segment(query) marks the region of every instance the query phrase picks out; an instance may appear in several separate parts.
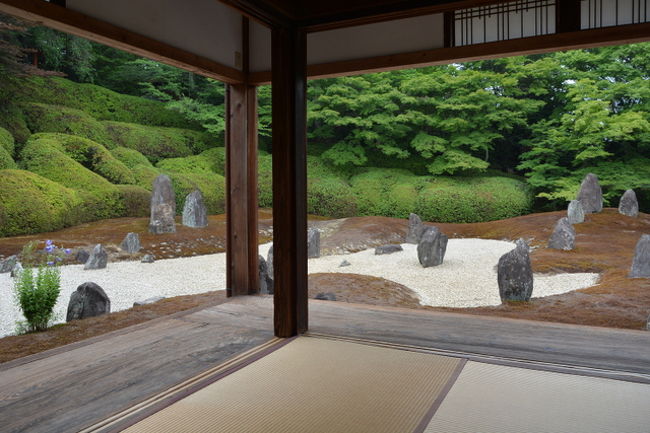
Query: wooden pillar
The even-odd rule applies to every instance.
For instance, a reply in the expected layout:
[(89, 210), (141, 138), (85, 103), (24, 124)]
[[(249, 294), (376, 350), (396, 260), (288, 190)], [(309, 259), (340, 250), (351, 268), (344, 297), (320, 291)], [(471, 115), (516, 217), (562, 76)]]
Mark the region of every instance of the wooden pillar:
[(257, 114), (256, 87), (244, 84), (227, 85), (226, 96), (226, 166), (227, 258), (227, 296), (234, 296), (254, 294), (259, 291), (258, 274), (258, 244), (257, 161)]
[(272, 120), (274, 263), (274, 334), (279, 337), (291, 337), (307, 330), (307, 249), (306, 174), (306, 38), (304, 32), (291, 28), (273, 28), (272, 33)]
[(577, 31), (581, 30), (581, 11), (580, 0), (558, 0), (556, 4), (556, 33), (569, 32)]

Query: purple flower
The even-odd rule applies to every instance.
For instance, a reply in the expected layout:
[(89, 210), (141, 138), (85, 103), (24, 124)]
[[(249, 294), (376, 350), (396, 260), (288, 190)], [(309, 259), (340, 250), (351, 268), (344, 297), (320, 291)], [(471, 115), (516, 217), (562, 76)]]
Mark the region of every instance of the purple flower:
[(51, 253), (54, 249), (55, 248), (54, 245), (50, 245), (52, 244), (45, 246), (45, 251), (49, 253)]
[(46, 240), (46, 246), (50, 246), (53, 245), (53, 241), (51, 240)]
[(56, 260), (57, 262), (61, 262), (63, 259), (61, 257), (57, 257)]
[(52, 261), (48, 261), (47, 264), (49, 266), (54, 266), (55, 263)]
[(72, 252), (70, 248), (67, 248), (64, 250), (65, 254), (71, 254), (71, 252)]

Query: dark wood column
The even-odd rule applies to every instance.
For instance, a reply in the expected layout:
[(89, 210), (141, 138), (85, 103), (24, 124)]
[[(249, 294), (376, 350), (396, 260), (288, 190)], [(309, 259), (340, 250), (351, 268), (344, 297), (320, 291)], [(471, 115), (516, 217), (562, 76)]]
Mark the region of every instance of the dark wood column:
[(234, 296), (254, 294), (259, 291), (258, 276), (258, 235), (257, 228), (258, 222), (257, 181), (257, 112), (256, 87), (244, 84), (237, 84), (227, 86), (226, 107), (226, 175), (227, 249), (227, 296)]
[(306, 38), (304, 32), (291, 28), (274, 28), (272, 32), (272, 96), (273, 194), (274, 256), (274, 334), (279, 337), (290, 337), (306, 331), (308, 322), (307, 309), (307, 280), (306, 153)]
[(581, 29), (581, 11), (580, 0), (558, 0), (556, 3), (556, 32), (559, 33), (578, 31)]

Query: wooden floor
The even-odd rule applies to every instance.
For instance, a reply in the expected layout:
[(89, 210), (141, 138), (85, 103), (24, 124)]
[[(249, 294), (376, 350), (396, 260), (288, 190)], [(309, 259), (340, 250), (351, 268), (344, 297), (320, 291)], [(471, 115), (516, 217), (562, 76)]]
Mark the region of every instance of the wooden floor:
[[(81, 344), (0, 365), (0, 431), (5, 432), (73, 432), (113, 414), (244, 351), (272, 338), (272, 299), (268, 297), (243, 297), (200, 311), (145, 323)], [(425, 347), (444, 351), (461, 352), (471, 359), (503, 363), (525, 360), (545, 363), (540, 368), (557, 368), (546, 363), (572, 365), (593, 369), (592, 374), (613, 374), (604, 370), (622, 371), (632, 380), (650, 383), (650, 332), (617, 330), (421, 311), (366, 306), (324, 301), (310, 301), (310, 332)]]

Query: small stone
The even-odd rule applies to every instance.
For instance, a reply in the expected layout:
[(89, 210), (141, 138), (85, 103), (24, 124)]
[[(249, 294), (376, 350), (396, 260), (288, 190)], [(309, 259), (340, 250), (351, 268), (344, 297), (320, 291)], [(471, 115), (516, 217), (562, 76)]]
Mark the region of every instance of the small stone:
[(274, 279), (273, 255), (273, 244), (271, 244), (267, 254), (267, 265), (268, 273), (271, 279)]
[(448, 241), (448, 237), (436, 227), (427, 227), (424, 231), (417, 248), (419, 262), (425, 268), (439, 265), (443, 263), (444, 258)]
[(632, 217), (637, 217), (639, 212), (639, 206), (636, 194), (633, 189), (628, 189), (622, 196), (620, 200), (618, 209), (620, 214)]
[(141, 262), (142, 263), (154, 263), (155, 261), (155, 256), (151, 254), (146, 254), (142, 257)]
[(568, 205), (567, 214), (567, 218), (571, 224), (583, 223), (585, 219), (585, 213), (580, 201), (576, 200), (572, 200)]
[(164, 299), (165, 299), (165, 297), (159, 296), (158, 297), (154, 297), (146, 299), (142, 301), (138, 301), (134, 302), (133, 307), (147, 305), (155, 303)]
[(124, 251), (130, 254), (137, 253), (142, 247), (140, 241), (139, 234), (131, 232), (126, 235), (126, 236), (120, 245), (120, 248)]
[(646, 325), (646, 330), (650, 331), (650, 316), (649, 314)]
[(13, 269), (12, 268), (10, 276), (13, 278), (17, 278), (24, 269), (21, 263), (19, 262), (17, 262)]
[(502, 301), (529, 301), (533, 290), (533, 273), (529, 255), (529, 246), (523, 238), (516, 241), (516, 248), (500, 257), (497, 268), (497, 276), (500, 296)]
[(208, 224), (207, 213), (207, 209), (205, 205), (203, 196), (200, 190), (197, 189), (188, 194), (186, 198), (183, 209), (182, 218), (182, 224), (188, 227), (197, 228), (206, 227)]
[(320, 231), (313, 228), (308, 228), (307, 241), (308, 241), (307, 246), (308, 258), (320, 258)]
[(75, 260), (79, 263), (81, 263), (85, 264), (90, 256), (90, 254), (87, 250), (83, 249), (79, 249), (76, 254), (75, 256)]
[(421, 219), (418, 215), (414, 213), (410, 213), (409, 218), (408, 226), (408, 230), (406, 238), (406, 243), (418, 244), (426, 227), (423, 224)]
[(167, 175), (161, 174), (153, 181), (153, 189), (150, 208), (151, 212), (150, 217), (149, 231), (154, 234), (169, 233), (173, 233), (176, 231), (175, 226), (175, 219), (176, 210), (175, 195), (171, 180)]
[(92, 282), (86, 282), (79, 286), (76, 291), (72, 293), (68, 306), (66, 320), (67, 321), (82, 319), (102, 315), (110, 312), (110, 300), (102, 288), (98, 285)]
[(633, 261), (630, 274), (630, 278), (650, 278), (650, 234), (643, 234), (636, 245)]
[(351, 266), (351, 263), (346, 260), (344, 260), (340, 263), (339, 267), (344, 267)]
[(566, 251), (571, 250), (575, 248), (575, 241), (576, 233), (574, 227), (569, 222), (568, 218), (564, 217), (559, 220), (556, 225), (549, 241), (548, 246), (549, 248), (565, 250)]
[(84, 270), (88, 270), (101, 269), (106, 268), (108, 259), (108, 255), (106, 251), (101, 244), (97, 244), (93, 249), (87, 261), (84, 266)]
[(375, 250), (375, 255), (383, 255), (395, 253), (401, 251), (403, 251), (403, 247), (401, 245), (397, 244), (388, 244), (390, 245), (385, 245), (377, 247)]
[(315, 297), (315, 299), (320, 300), (336, 301), (336, 296), (334, 293), (328, 292), (320, 292), (322, 293), (318, 293)]
[(6, 258), (7, 259), (0, 260), (0, 273), (7, 273), (12, 271), (18, 261), (18, 257), (16, 255), (12, 255)]
[(590, 173), (585, 176), (582, 182), (577, 198), (581, 203), (585, 213), (597, 213), (602, 211), (603, 203), (602, 191), (597, 177), (594, 173)]
[(273, 294), (273, 279), (271, 279), (269, 275), (267, 263), (263, 256), (259, 255), (258, 258), (258, 264), (259, 286), (259, 294)]

